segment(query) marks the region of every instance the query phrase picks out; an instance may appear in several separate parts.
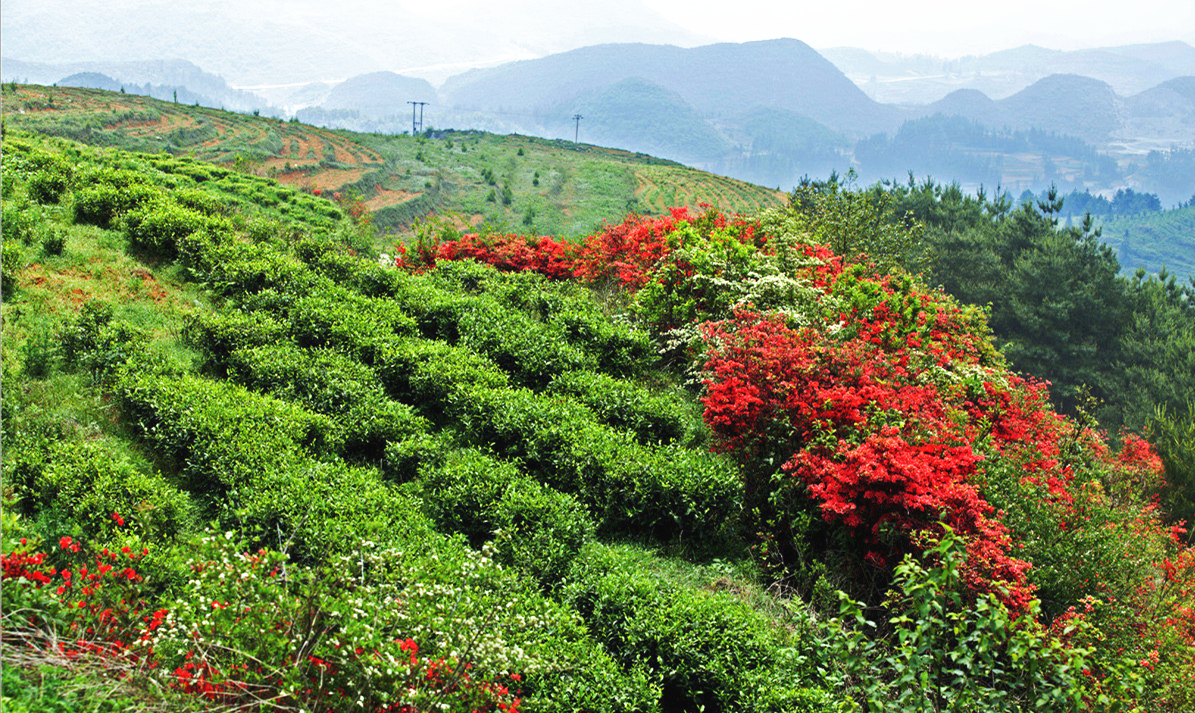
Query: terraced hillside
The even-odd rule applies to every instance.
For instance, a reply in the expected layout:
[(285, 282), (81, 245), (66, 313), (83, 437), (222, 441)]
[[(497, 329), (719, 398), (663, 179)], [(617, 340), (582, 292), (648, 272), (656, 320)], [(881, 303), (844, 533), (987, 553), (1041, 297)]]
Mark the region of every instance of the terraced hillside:
[(784, 204), (784, 193), (639, 154), (569, 142), (471, 132), (430, 131), (418, 136), (363, 134), (323, 129), (296, 123), (92, 89), (4, 85), (3, 112), (6, 125), (98, 145), (193, 157), (264, 177), (313, 193), (336, 192), (361, 198), (383, 232), (402, 231), (417, 220), (433, 214), (457, 214), (463, 224), (485, 228), (579, 237), (630, 212), (665, 214), (670, 207), (715, 204), (729, 212), (752, 213)]

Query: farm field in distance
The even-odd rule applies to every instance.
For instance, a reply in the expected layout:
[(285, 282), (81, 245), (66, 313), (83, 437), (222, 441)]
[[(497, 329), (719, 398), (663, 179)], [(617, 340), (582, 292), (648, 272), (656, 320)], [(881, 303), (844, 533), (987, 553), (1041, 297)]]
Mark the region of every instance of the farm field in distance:
[(640, 154), (565, 141), (469, 132), (429, 130), (418, 136), (365, 134), (319, 128), (297, 123), (99, 90), (4, 84), (3, 113), (6, 125), (97, 145), (190, 157), (266, 177), (306, 191), (352, 193), (366, 203), (382, 233), (403, 230), (414, 221), (433, 214), (456, 214), (462, 224), (502, 232), (535, 233), (577, 239), (628, 213), (664, 215), (670, 207), (695, 207), (708, 202), (732, 213), (755, 213), (785, 204), (785, 193)]

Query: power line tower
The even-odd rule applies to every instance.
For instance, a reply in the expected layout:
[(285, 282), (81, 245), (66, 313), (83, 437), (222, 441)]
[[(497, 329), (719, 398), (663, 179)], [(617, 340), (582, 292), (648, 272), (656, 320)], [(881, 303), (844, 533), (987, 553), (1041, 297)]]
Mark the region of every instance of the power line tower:
[[(413, 101), (408, 101), (407, 103), (412, 105), (412, 136), (416, 135), (418, 131), (422, 129), (423, 125), (423, 107), (427, 105), (429, 102)], [(418, 120), (416, 120), (416, 107), (418, 107)]]
[(576, 124), (575, 128), (575, 132), (574, 143), (578, 143), (579, 133), (579, 123), (583, 116), (578, 113), (572, 117)]

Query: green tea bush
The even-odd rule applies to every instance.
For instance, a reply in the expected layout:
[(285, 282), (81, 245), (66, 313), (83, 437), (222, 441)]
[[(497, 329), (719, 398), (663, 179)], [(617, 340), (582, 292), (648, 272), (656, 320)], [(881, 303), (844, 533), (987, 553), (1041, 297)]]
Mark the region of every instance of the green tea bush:
[(437, 422), (445, 422), (448, 417), (443, 407), (458, 389), (496, 388), (508, 385), (508, 376), (489, 360), (473, 351), (437, 340), (407, 339), (391, 344), (381, 353), (375, 366), (379, 378), (392, 398), (420, 407), (428, 417)]
[(19, 272), (25, 265), (22, 249), (19, 242), (5, 238), (0, 247), (0, 293), (4, 298), (8, 298), (15, 294), (18, 283), (17, 276)]
[(547, 391), (573, 398), (589, 407), (606, 424), (617, 429), (629, 431), (642, 443), (684, 441), (688, 427), (686, 420), (687, 405), (676, 398), (658, 395), (658, 391), (600, 373), (584, 371), (573, 371), (560, 374), (550, 384)]
[(123, 229), (132, 246), (156, 256), (171, 258), (177, 256), (179, 240), (208, 226), (208, 220), (204, 214), (181, 206), (170, 200), (164, 200), (144, 204), (126, 214), (123, 221)]
[(592, 368), (596, 366), (596, 360), (567, 342), (561, 330), (551, 323), (545, 324), (533, 320), (522, 313), (502, 306), (490, 300), (478, 300), (470, 304), (458, 302), (454, 315), (460, 335), (460, 344), (487, 356), (512, 377), (516, 384), (542, 389), (558, 374), (568, 370)]
[(475, 548), (491, 540), (498, 561), (524, 573), (548, 587), (558, 582), (593, 534), (593, 525), (584, 507), (572, 497), (555, 491), (527, 477), (513, 465), (472, 449), (461, 449), (448, 454), (439, 462), (420, 470), (420, 485), (423, 490), (425, 511), (440, 530), (464, 534)]
[(30, 198), (40, 203), (58, 203), (71, 186), (72, 180), (70, 165), (63, 159), (55, 157), (54, 165), (43, 168), (33, 173), (29, 178), (28, 189)]
[(530, 474), (563, 492), (576, 493), (600, 522), (603, 530), (648, 533), (657, 538), (688, 537), (716, 531), (741, 507), (741, 484), (731, 464), (714, 454), (671, 447), (650, 449), (637, 443), (627, 434), (598, 423), (590, 410), (582, 405), (537, 395), (525, 389), (487, 389), (458, 390), (445, 409), (463, 425), (462, 437), (507, 457), (521, 459)]
[(0, 218), (0, 228), (4, 244), (32, 244), (45, 220), (41, 212), (22, 197), (17, 199), (4, 201)]
[(116, 185), (104, 182), (87, 182), (78, 178), (74, 204), (74, 218), (76, 222), (95, 225), (105, 228), (113, 227), (123, 215), (144, 205), (165, 200), (165, 193), (162, 189), (145, 183), (139, 178), (125, 185)]
[(227, 215), (230, 211), (229, 206), (219, 198), (207, 191), (191, 188), (180, 188), (170, 191), (170, 198), (176, 203), (185, 208), (207, 216)]
[(487, 295), (468, 295), (415, 284), (398, 294), (398, 301), (419, 323), (421, 333), (427, 338), (440, 339), (469, 348), (487, 357), (510, 375), (515, 383), (541, 389), (557, 374), (570, 369), (591, 368), (597, 364), (595, 359), (567, 342), (560, 327), (533, 319), (521, 311), (505, 306)]
[[(336, 352), (321, 349), (307, 350), (290, 343), (264, 342), (260, 344), (234, 350), (228, 356), (228, 378), (256, 391), (271, 394), (286, 401), (295, 401), (316, 412), (332, 415), (352, 410), (365, 402), (375, 402), (384, 395), (371, 369), (357, 361)], [(264, 317), (258, 311), (249, 314)]]
[(380, 465), (385, 462), (390, 444), (403, 442), (410, 438), (427, 432), (431, 425), (429, 421), (416, 413), (412, 407), (383, 397), (373, 397), (358, 402), (355, 407), (337, 418), (341, 428), (341, 438), (344, 444), (341, 452), (343, 457), (351, 461)]
[(290, 294), (302, 294), (323, 286), (324, 282), (309, 270), (302, 262), (291, 256), (282, 254), (268, 245), (255, 245), (217, 237), (211, 240), (204, 240), (183, 248), (185, 254), (194, 255), (188, 259), (196, 262), (196, 269), (202, 281), (220, 296), (234, 298), (244, 297), (269, 289)]
[(448, 434), (424, 432), (399, 440), (390, 440), (386, 444), (381, 462), (378, 466), (382, 477), (388, 481), (401, 484), (415, 480), (422, 469), (442, 463), (449, 453), (455, 449)]
[(584, 506), (573, 497), (559, 492), (528, 478), (521, 478), (510, 483), (496, 505), (493, 519), (496, 527), (493, 543), (497, 560), (531, 577), (547, 588), (556, 586), (593, 535), (594, 526)]
[(567, 341), (595, 357), (598, 369), (603, 373), (617, 377), (630, 377), (656, 365), (660, 359), (647, 331), (632, 328), (628, 323), (619, 322), (591, 307), (587, 309), (566, 309), (552, 316), (553, 323), (560, 325)]
[(492, 538), (497, 527), (496, 514), (497, 504), (511, 484), (525, 477), (516, 466), (473, 449), (461, 449), (448, 454), (442, 463), (423, 469), (419, 474), (420, 485), (424, 493), (424, 510), (440, 530), (464, 535), (475, 548)]
[(413, 335), (416, 330), (415, 321), (392, 302), (364, 297), (341, 288), (329, 288), (320, 292), (302, 296), (295, 299), (289, 310), (290, 333), (297, 344), (306, 347), (330, 347), (341, 351), (367, 364), (375, 364), (388, 346), (396, 344), (404, 337)]
[(61, 352), (67, 367), (84, 369), (99, 383), (107, 383), (117, 377), (127, 362), (135, 356), (143, 354), (148, 337), (145, 332), (122, 321), (114, 321), (112, 305), (102, 302), (92, 301), (83, 304), (77, 316), (63, 327), (59, 333)]
[(381, 266), (375, 261), (340, 252), (336, 247), (326, 244), (318, 246), (309, 243), (296, 247), (296, 253), (309, 264), (313, 270), (331, 279), (337, 284), (346, 286), (368, 297), (391, 297), (397, 294), (401, 288), (403, 273), (395, 269)]
[(38, 468), (15, 468), (21, 477), (13, 482), (26, 512), (36, 512), (44, 535), (48, 537), (67, 532), (93, 539), (110, 537), (118, 526), (113, 512), (131, 518), (135, 514), (137, 527), (152, 539), (177, 536), (191, 528), (192, 510), (190, 500), (159, 473), (146, 472), (99, 441), (58, 440), (50, 443)]
[(276, 478), (307, 453), (325, 453), (338, 447), (336, 426), (328, 417), (310, 412), (294, 404), (254, 393), (236, 385), (216, 382), (188, 375), (167, 378), (132, 370), (117, 383), (117, 395), (121, 410), (159, 454), (171, 460), (187, 479), (187, 489), (197, 493), (224, 493), (260, 479), (264, 473)]
[(324, 349), (306, 350), (289, 343), (258, 346), (232, 352), (228, 361), (229, 379), (260, 392), (267, 393), (283, 400), (296, 402), (311, 410), (331, 416), (339, 426), (342, 457), (359, 462), (382, 463), (389, 443), (402, 441), (426, 431), (431, 423), (416, 414), (411, 407), (386, 398), (371, 369), (342, 354)]
[(795, 640), (796, 636), (728, 593), (677, 586), (651, 571), (649, 558), (628, 548), (612, 548), (598, 545), (590, 548), (576, 562), (563, 591), (563, 601), (573, 608), (616, 660), (627, 669), (644, 668), (661, 684), (661, 700), (665, 710), (754, 711), (829, 713), (839, 708), (826, 691), (807, 683), (815, 677), (800, 649), (810, 649), (816, 642)]
[(244, 312), (229, 310), (220, 312), (201, 312), (185, 316), (182, 332), (184, 341), (199, 350), (205, 358), (205, 370), (218, 375), (225, 375), (230, 367), (232, 354), (237, 351), (277, 344), (287, 336), (287, 326), (263, 312)]
[(47, 256), (58, 256), (62, 254), (65, 248), (67, 236), (66, 229), (60, 225), (54, 224), (47, 224), (42, 232), (41, 243), (42, 253)]

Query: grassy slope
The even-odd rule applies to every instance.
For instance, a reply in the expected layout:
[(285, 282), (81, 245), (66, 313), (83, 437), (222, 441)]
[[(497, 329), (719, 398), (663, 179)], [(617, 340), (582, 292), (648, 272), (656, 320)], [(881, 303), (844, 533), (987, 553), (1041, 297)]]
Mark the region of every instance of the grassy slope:
[[(64, 364), (59, 337), (87, 302), (112, 304), (115, 319), (144, 331), (156, 361), (184, 367), (198, 363), (201, 355), (180, 338), (185, 318), (220, 313), (222, 301), (180, 264), (134, 249), (126, 232), (73, 222), (74, 190), (65, 191), (61, 203), (31, 201), (24, 186), (8, 184), (5, 196), (5, 220), (16, 215), (27, 230), (12, 239), (20, 245), (14, 292), (3, 301), (6, 548), (20, 535), (52, 539), (64, 531), (94, 540), (99, 537), (84, 518), (59, 508), (13, 503), (13, 464), (29, 459), (20, 450), (36, 440), (36, 433), (54, 434), (59, 441), (91, 444), (139, 478), (180, 493), (189, 487), (177, 464), (136, 433), (137, 428), (113, 402), (111, 386), (99, 383), (84, 369)], [(644, 628), (673, 617), (656, 611), (658, 607), (702, 605), (709, 616), (728, 618), (729, 629), (737, 631), (741, 619), (777, 633), (751, 633), (749, 637), (789, 637), (783, 630), (795, 624), (751, 583), (748, 559), (714, 566), (693, 565), (686, 560), (654, 555), (650, 547), (619, 546), (595, 555), (610, 571), (610, 583), (598, 575), (592, 586), (614, 587), (625, 577), (646, 578), (635, 590), (654, 603), (644, 609)], [(34, 136), (13, 136), (10, 131), (5, 156), (15, 165), (14, 141), (64, 158), (74, 171), (86, 171), (99, 161), (135, 171), (151, 184), (201, 191), (231, 209), (226, 215), (247, 235), (263, 224), (273, 228), (271, 243), (282, 251), (292, 228), (308, 232), (311, 225), (328, 225), (327, 204), (265, 180), (234, 173), (194, 181), (181, 172), (196, 172), (197, 163), (97, 150)], [(107, 673), (50, 668), (26, 677), (6, 676), (6, 705), (20, 706), (19, 696), (81, 710), (146, 709), (182, 705), (130, 688), (106, 688), (103, 695), (95, 694)], [(178, 529), (145, 531), (146, 542), (168, 549), (175, 543), (187, 541), (210, 515), (198, 494), (192, 493), (190, 515), (175, 520)], [(597, 625), (584, 640), (587, 650), (634, 658), (634, 652), (621, 652)], [(678, 190), (665, 169), (654, 176), (656, 191)], [(46, 237), (65, 235), (60, 255), (45, 249)], [(598, 169), (577, 179), (595, 184), (609, 179)], [(787, 665), (776, 667), (777, 674), (790, 670)], [(713, 593), (724, 588), (736, 594)]]
[[(587, 145), (518, 136), (446, 132), (433, 139), (333, 131), (294, 123), (96, 90), (4, 85), (3, 112), (7, 125), (92, 143), (150, 152), (164, 151), (230, 166), (307, 190), (356, 190), (374, 212), (376, 224), (385, 229), (399, 229), (431, 213), (457, 213), (467, 224), (577, 238), (630, 211), (661, 215), (675, 205), (717, 204), (726, 211), (747, 213), (783, 204), (783, 193), (637, 154)], [(502, 188), (509, 183), (513, 196), (507, 206), (501, 199)]]

